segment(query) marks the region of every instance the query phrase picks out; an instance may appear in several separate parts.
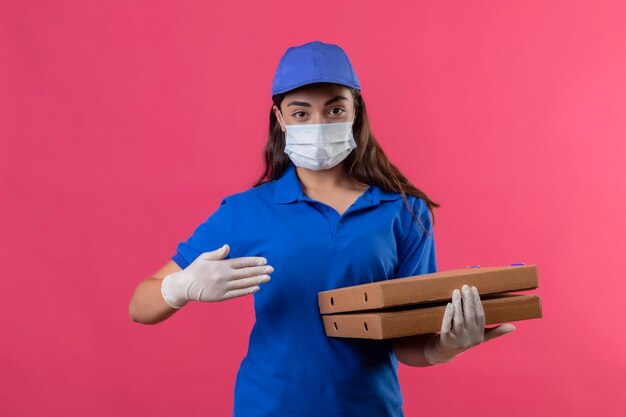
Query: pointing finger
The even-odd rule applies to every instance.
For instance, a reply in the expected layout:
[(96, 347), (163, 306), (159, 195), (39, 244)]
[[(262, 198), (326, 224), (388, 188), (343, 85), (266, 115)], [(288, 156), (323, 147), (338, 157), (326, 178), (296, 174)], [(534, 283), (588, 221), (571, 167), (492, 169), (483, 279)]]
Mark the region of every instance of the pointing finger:
[(234, 258), (226, 260), (233, 269), (239, 269), (254, 266), (264, 265), (267, 264), (267, 259), (263, 257), (237, 257), (239, 258)]

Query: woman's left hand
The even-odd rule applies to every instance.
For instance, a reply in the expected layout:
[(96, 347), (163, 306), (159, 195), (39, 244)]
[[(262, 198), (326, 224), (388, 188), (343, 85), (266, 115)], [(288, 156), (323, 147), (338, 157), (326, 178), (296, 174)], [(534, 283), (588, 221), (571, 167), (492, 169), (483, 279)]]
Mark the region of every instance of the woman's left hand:
[(464, 285), (461, 290), (457, 289), (453, 290), (452, 303), (447, 304), (442, 323), (441, 332), (430, 339), (426, 345), (425, 352), (426, 359), (432, 364), (444, 362), (448, 362), (465, 351), (484, 342), (514, 331), (516, 327), (508, 322), (492, 328), (485, 328), (485, 316), (479, 294), (476, 288)]

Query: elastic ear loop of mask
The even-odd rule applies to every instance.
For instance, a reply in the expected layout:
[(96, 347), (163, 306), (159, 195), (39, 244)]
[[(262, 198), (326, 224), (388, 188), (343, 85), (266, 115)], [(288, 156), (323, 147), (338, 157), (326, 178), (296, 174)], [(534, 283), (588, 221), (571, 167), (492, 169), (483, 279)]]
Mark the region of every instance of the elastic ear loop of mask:
[[(280, 110), (279, 109), (279, 114), (284, 126), (285, 126), (285, 130), (286, 128), (286, 124), (282, 115), (282, 111)], [(282, 132), (286, 134), (286, 130), (285, 132)]]

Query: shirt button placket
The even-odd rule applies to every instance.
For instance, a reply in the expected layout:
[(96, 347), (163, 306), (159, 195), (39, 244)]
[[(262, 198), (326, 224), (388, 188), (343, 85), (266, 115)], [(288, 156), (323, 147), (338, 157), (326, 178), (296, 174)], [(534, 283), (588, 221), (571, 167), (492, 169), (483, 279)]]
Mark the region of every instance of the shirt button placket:
[(343, 222), (341, 221), (337, 221), (334, 236), (340, 238), (342, 237), (342, 233), (341, 233), (343, 226)]

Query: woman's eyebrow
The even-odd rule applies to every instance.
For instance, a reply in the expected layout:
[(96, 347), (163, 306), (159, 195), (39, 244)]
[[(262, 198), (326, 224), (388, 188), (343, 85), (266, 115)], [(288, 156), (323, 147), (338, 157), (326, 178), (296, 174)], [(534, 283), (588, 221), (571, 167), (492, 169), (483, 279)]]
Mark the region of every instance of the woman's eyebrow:
[[(311, 107), (311, 104), (307, 102), (295, 101), (293, 101), (289, 103), (288, 102), (287, 106), (294, 106)], [(326, 106), (340, 100), (348, 100), (346, 97), (342, 96), (337, 96), (331, 99), (330, 99), (324, 103), (324, 106)]]
[(340, 100), (348, 100), (346, 97), (342, 96), (337, 96), (329, 100), (324, 103), (324, 106), (326, 106)]

